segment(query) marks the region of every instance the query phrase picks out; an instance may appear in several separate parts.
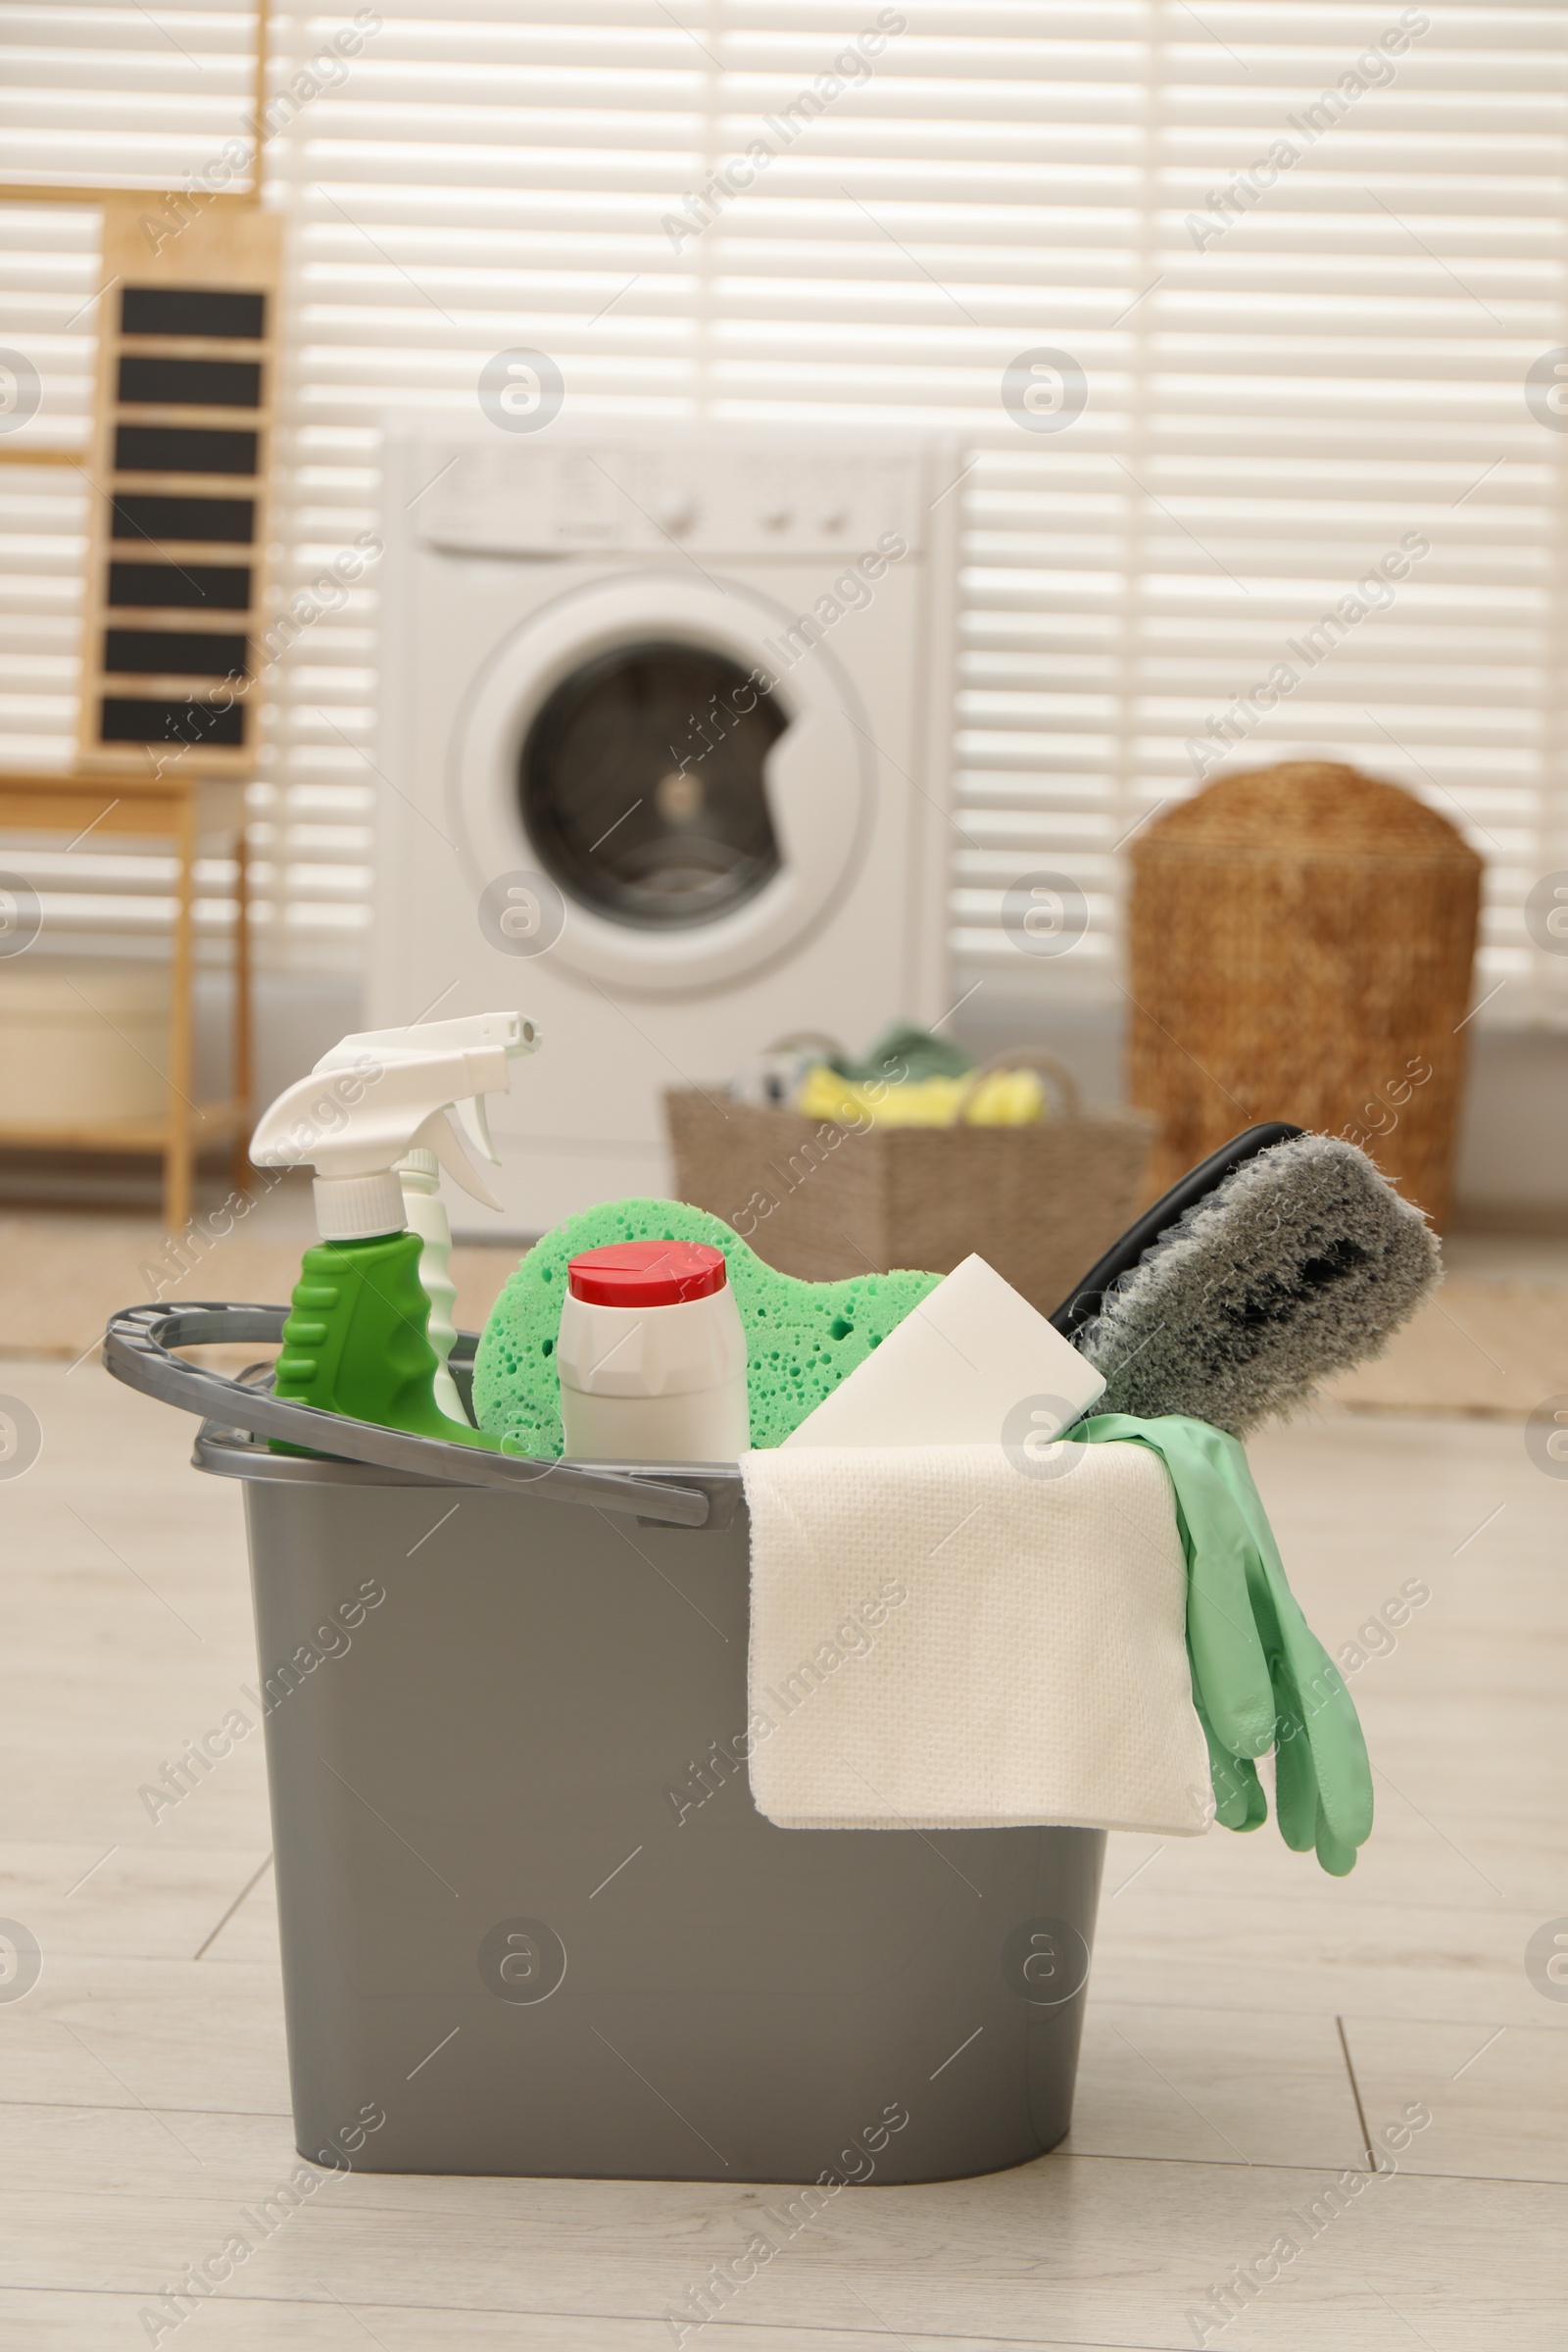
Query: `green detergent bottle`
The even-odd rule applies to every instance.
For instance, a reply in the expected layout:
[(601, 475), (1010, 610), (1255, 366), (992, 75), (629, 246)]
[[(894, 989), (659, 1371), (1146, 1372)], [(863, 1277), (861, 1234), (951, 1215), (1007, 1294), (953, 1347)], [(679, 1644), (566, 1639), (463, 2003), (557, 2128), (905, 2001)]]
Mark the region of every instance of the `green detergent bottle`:
[[(495, 1449), (499, 1441), (444, 1413), (435, 1398), (435, 1383), (442, 1364), (426, 1334), (431, 1302), (419, 1280), (421, 1237), (408, 1230), (390, 1235), (318, 1243), (305, 1252), (274, 1372), (275, 1396), (420, 1435)], [(299, 1451), (279, 1441), (272, 1441), (273, 1450)]]
[[(491, 1450), (504, 1450), (504, 1442), (446, 1414), (435, 1398), (440, 1360), (427, 1336), (431, 1300), (419, 1281), (421, 1237), (409, 1229), (396, 1164), (413, 1150), (429, 1150), (466, 1190), (491, 1206), (499, 1206), (467, 1157), (448, 1115), (459, 1103), (507, 1088), (509, 1048), (502, 1044), (457, 1051), (377, 1055), (369, 1047), (347, 1066), (318, 1070), (278, 1097), (257, 1127), (250, 1153), (257, 1165), (312, 1165), (319, 1241), (305, 1252), (273, 1378), (277, 1397), (425, 1436)], [(274, 1451), (303, 1450), (272, 1440)]]

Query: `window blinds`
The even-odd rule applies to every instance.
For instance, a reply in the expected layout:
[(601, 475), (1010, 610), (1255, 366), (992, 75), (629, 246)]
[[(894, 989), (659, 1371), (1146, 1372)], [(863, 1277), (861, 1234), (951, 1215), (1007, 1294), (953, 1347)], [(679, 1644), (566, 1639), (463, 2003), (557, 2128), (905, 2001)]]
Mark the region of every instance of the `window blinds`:
[[(472, 415), (483, 362), (521, 342), (555, 357), (578, 416), (925, 419), (968, 433), (952, 902), (960, 981), (1065, 1003), (1115, 996), (1120, 846), (1142, 821), (1221, 770), (1294, 753), (1333, 753), (1404, 783), (1453, 818), (1488, 860), (1483, 1020), (1568, 1022), (1568, 962), (1530, 891), (1568, 861), (1561, 670), (1568, 612), (1567, 420), (1550, 404), (1568, 338), (1568, 19), (1557, 1), (1484, 8), (1231, 0), (876, 6), (869, 0), (378, 1), (341, 76), (311, 66), (349, 15), (272, 11), (264, 196), (291, 220), (282, 497), (285, 589), (304, 588), (376, 520), (377, 419), (390, 411)], [(56, 0), (0, 7), (9, 59), (0, 172), (13, 179), (92, 174), (167, 185), (216, 153), (249, 106), (246, 11)], [(359, 956), (374, 810), (374, 574), (303, 632), (279, 664), (256, 846), (271, 903), (268, 952), (306, 970)], [(3, 757), (63, 749), (69, 722), (72, 575), (79, 527), (68, 476), (4, 470)], [(76, 431), (88, 373), (91, 214), (0, 207), (1, 341), (41, 351), (48, 397), (26, 433)], [(1018, 956), (1001, 917), (1008, 885), (1046, 872), (1080, 894), (1088, 928), (1065, 956)]]

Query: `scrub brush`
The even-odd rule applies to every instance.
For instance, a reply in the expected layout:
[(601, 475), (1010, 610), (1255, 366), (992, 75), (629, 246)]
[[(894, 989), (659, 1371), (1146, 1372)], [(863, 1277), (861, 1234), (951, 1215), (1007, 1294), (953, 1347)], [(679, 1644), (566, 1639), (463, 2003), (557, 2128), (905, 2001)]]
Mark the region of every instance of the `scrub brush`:
[(1100, 1410), (1150, 1419), (1182, 1414), (1238, 1435), (1305, 1403), (1321, 1382), (1378, 1353), (1442, 1276), (1438, 1240), (1422, 1212), (1396, 1193), (1362, 1151), (1345, 1141), (1276, 1125), (1250, 1130), (1193, 1172), (1134, 1226), (1051, 1319), (1107, 1379)]

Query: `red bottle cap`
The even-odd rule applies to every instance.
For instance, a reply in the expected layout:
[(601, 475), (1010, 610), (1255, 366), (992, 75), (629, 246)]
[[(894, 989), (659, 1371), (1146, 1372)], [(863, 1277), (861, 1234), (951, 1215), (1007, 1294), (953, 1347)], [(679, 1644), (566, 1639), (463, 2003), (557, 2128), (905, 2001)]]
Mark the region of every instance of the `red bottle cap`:
[(646, 1240), (600, 1247), (573, 1257), (568, 1264), (570, 1296), (582, 1301), (631, 1308), (678, 1303), (713, 1295), (726, 1285), (726, 1263), (723, 1251), (712, 1246), (672, 1241)]

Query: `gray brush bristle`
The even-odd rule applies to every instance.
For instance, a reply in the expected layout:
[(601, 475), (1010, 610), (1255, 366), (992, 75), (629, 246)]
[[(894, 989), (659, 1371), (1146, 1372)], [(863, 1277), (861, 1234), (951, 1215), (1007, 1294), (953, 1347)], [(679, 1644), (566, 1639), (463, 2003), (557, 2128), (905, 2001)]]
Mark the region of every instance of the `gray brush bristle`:
[(1340, 1139), (1310, 1134), (1275, 1146), (1236, 1168), (1213, 1193), (1187, 1212), (1109, 1292), (1075, 1343), (1108, 1381), (1098, 1410), (1152, 1418), (1174, 1413), (1200, 1418), (1237, 1435), (1306, 1402), (1320, 1382), (1379, 1353), (1440, 1279), (1439, 1243), (1421, 1211), (1401, 1199), (1361, 1151)]

